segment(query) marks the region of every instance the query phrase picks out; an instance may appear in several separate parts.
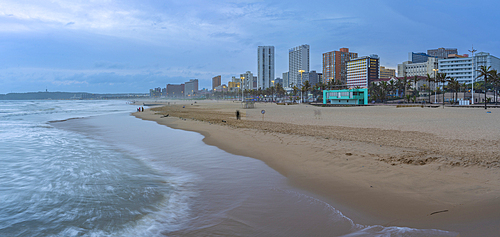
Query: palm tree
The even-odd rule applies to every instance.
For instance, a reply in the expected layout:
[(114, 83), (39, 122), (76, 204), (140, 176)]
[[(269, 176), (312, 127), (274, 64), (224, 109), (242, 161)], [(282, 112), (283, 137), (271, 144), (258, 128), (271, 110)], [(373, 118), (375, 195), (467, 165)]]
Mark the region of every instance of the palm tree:
[(299, 88), (295, 85), (291, 88), (293, 89), (294, 99), (296, 97), (297, 93), (299, 90)]
[(284, 94), (285, 90), (284, 92), (284, 89), (280, 83), (278, 83), (274, 86), (276, 87), (276, 91), (277, 97), (281, 98)]
[(491, 77), (490, 79), (493, 85), (494, 90), (495, 104), (496, 106), (497, 104), (497, 94), (498, 88), (500, 84), (500, 73), (497, 72), (497, 70), (491, 70)]
[(383, 103), (385, 101), (387, 101), (388, 85), (389, 84), (385, 81), (382, 81), (380, 85), (381, 91), (382, 93), (381, 94)]
[(307, 97), (307, 92), (309, 92), (311, 88), (311, 85), (307, 79), (303, 84), (302, 88), (301, 88), (303, 93), (306, 94)]
[(403, 80), (401, 78), (397, 78), (396, 85), (398, 97), (401, 97), (402, 99), (403, 95), (402, 96), (401, 91), (403, 91), (404, 83), (403, 85)]
[(394, 88), (396, 87), (396, 83), (395, 85), (394, 80), (391, 79), (389, 82), (389, 90), (392, 98), (394, 94)]
[(465, 96), (468, 89), (468, 85), (464, 82), (464, 83), (460, 85), (461, 87), (464, 91), (464, 97), (463, 95), (465, 101)]
[(401, 82), (403, 85), (403, 97), (407, 96), (406, 95), (406, 90), (408, 82), (408, 80), (406, 76), (404, 76)]
[(460, 85), (458, 81), (455, 78), (451, 77), (448, 80), (448, 88), (453, 92), (455, 92), (453, 99), (454, 103), (456, 103), (458, 96), (458, 91), (460, 87)]
[[(422, 90), (425, 91), (429, 90), (428, 89), (428, 88), (427, 84), (423, 84), (422, 86)], [(425, 98), (424, 101), (425, 103)]]
[(435, 82), (435, 79), (433, 78), (428, 74), (427, 73), (427, 78), (429, 90), (428, 96), (429, 98), (429, 103), (431, 103), (431, 91), (430, 82)]
[(439, 82), (443, 84), (443, 88), (442, 92), (443, 94), (443, 109), (444, 107), (445, 99), (445, 95), (444, 84), (447, 80), (449, 78), (446, 73), (438, 73), (436, 78), (436, 82)]
[(372, 100), (377, 100), (378, 98), (378, 92), (379, 88), (378, 85), (373, 82), (369, 85), (369, 87), (368, 88), (371, 101)]
[(416, 94), (418, 90), (417, 86), (417, 82), (420, 80), (418, 76), (415, 76), (411, 79), (410, 80), (412, 83), (413, 81), (413, 88), (414, 88), (413, 92), (413, 96), (416, 96)]
[(487, 67), (483, 65), (484, 66), (479, 66), (481, 67), (477, 70), (475, 71), (479, 72), (479, 74), (477, 78), (483, 77), (484, 79), (485, 103), (485, 109), (487, 109), (487, 97), (486, 99), (487, 90), (488, 78), (491, 77), (492, 71), (490, 66)]
[(406, 97), (408, 103), (410, 103), (411, 96), (409, 95), (404, 96)]

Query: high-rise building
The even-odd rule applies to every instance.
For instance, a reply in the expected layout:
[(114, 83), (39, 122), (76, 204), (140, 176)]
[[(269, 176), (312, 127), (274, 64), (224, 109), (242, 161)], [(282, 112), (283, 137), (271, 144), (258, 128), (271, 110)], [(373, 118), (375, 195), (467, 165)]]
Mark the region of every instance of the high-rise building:
[(367, 88), (372, 80), (379, 78), (379, 59), (378, 55), (372, 55), (353, 59), (347, 63), (347, 86), (350, 88), (360, 87), (361, 88)]
[(394, 69), (385, 68), (384, 66), (380, 66), (380, 74), (379, 78), (391, 78), (396, 77), (396, 70)]
[(300, 89), (304, 80), (304, 75), (302, 75), (302, 83), (301, 80), (301, 74), (298, 70), (302, 70), (305, 72), (309, 72), (309, 65), (310, 57), (309, 59), (310, 50), (310, 46), (307, 44), (295, 47), (289, 50), (289, 65), (288, 84), (283, 87), (289, 87), (298, 86)]
[(167, 84), (166, 89), (167, 87), (167, 97), (175, 97), (179, 98), (184, 96), (184, 94), (185, 84), (176, 85), (172, 84)]
[(217, 87), (221, 85), (221, 75), (219, 75), (212, 78), (212, 90), (213, 90)]
[(289, 80), (289, 73), (287, 72), (285, 72), (282, 74), (283, 78), (282, 77), (283, 81), (282, 87), (288, 87), (289, 83), (290, 85)]
[(358, 57), (358, 53), (349, 52), (349, 48), (340, 48), (340, 51), (334, 51), (323, 53), (323, 73), (324, 83), (327, 83), (329, 81), (340, 81), (345, 85), (347, 78), (347, 62), (353, 59)]
[(162, 94), (161, 93), (162, 88), (158, 87), (159, 88), (150, 89), (150, 97), (161, 97)]
[(439, 73), (446, 73), (447, 76), (455, 78), (458, 81), (462, 83), (471, 83), (473, 78), (476, 78), (478, 75), (477, 69), (481, 66), (491, 67), (491, 69), (499, 71), (500, 69), (500, 59), (485, 52), (481, 52), (474, 55), (474, 64), (472, 64), (472, 57), (468, 57), (468, 55), (461, 56), (459, 55), (445, 59), (439, 59)]
[(240, 75), (240, 79), (242, 79), (242, 81), (241, 86), (243, 90), (250, 90), (254, 89), (254, 82), (255, 80), (252, 72), (248, 71)]
[(433, 49), (427, 50), (427, 54), (433, 57), (436, 57), (440, 59), (444, 59), (448, 58), (448, 55), (453, 54), (458, 54), (458, 50), (455, 48), (440, 48), (436, 49)]
[(184, 91), (184, 95), (189, 97), (194, 96), (198, 93), (198, 79), (192, 79), (188, 82), (185, 82), (185, 87), (184, 85), (185, 90)]
[(322, 78), (322, 74), (320, 73), (315, 72), (317, 71), (312, 71), (308, 73), (308, 80), (311, 86), (315, 86), (316, 84), (320, 83)]
[(408, 55), (408, 61), (411, 61), (413, 63), (418, 63), (427, 62), (429, 57), (434, 57), (424, 53), (419, 53), (409, 52)]
[(278, 78), (275, 79), (274, 82), (273, 86), (277, 86), (275, 85), (279, 84), (282, 86), (283, 86), (283, 79), (278, 77)]
[(275, 74), (274, 53), (274, 46), (258, 46), (258, 61), (257, 65), (258, 67), (258, 71), (257, 88), (265, 89), (271, 87), (271, 83), (274, 79)]

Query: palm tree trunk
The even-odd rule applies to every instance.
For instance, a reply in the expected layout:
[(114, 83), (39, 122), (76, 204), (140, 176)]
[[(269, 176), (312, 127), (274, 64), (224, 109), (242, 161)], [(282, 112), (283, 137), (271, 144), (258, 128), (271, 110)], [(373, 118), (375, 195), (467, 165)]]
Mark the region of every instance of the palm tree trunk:
[(485, 76), (484, 84), (485, 94), (485, 109), (487, 109), (487, 77)]
[(485, 109), (487, 109), (487, 96), (486, 85), (485, 87), (485, 100), (484, 98), (485, 105)]
[(494, 93), (495, 97), (495, 105), (497, 105), (497, 87), (496, 86), (494, 87), (495, 91)]
[(465, 97), (467, 89), (468, 88), (464, 88), (464, 99), (465, 101)]
[(429, 104), (431, 103), (431, 97), (430, 92), (431, 94), (430, 85), (430, 81), (428, 81), (428, 90)]
[(445, 96), (444, 85), (443, 87), (443, 109), (445, 105)]

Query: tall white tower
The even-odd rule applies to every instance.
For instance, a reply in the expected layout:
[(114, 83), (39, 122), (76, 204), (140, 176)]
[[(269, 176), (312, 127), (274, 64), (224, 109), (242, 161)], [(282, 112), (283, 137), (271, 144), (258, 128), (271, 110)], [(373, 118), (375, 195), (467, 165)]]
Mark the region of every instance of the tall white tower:
[(309, 58), (310, 46), (306, 44), (299, 46), (295, 47), (289, 50), (289, 76), (288, 85), (284, 85), (284, 87), (291, 87), (296, 86), (301, 88), (303, 81), (308, 80), (308, 79), (303, 78), (301, 83), (301, 75), (298, 70), (304, 70), (307, 74), (310, 70), (309, 62)]
[(273, 81), (275, 77), (274, 50), (274, 46), (258, 46), (258, 73), (257, 88), (265, 89), (273, 86), (270, 81)]

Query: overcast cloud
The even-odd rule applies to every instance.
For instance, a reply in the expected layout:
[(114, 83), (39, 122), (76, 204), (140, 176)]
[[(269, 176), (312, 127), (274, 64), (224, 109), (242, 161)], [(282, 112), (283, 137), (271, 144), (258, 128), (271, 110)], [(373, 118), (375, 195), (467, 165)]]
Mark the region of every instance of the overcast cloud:
[(398, 63), (406, 60), (408, 52), (424, 52), (429, 48), (448, 47), (458, 48), (459, 54), (467, 53), (473, 44), (479, 50), (500, 56), (498, 1), (400, 1), (396, 0), (374, 1), (213, 1), (116, 1), (112, 0), (86, 1), (19, 1), (3, 0), (0, 7), (0, 93), (50, 90), (55, 91), (120, 92), (148, 92), (149, 88), (164, 87), (168, 83), (180, 83), (193, 78), (199, 79), (201, 88), (211, 88), (211, 77), (221, 74), (225, 84), (231, 77), (247, 71), (256, 73), (257, 45), (274, 45), (276, 54), (276, 77), (288, 70), (288, 49), (303, 44), (311, 45), (311, 70), (322, 71), (322, 53), (346, 47), (360, 55), (378, 54), (381, 58), (381, 65), (396, 69)]

